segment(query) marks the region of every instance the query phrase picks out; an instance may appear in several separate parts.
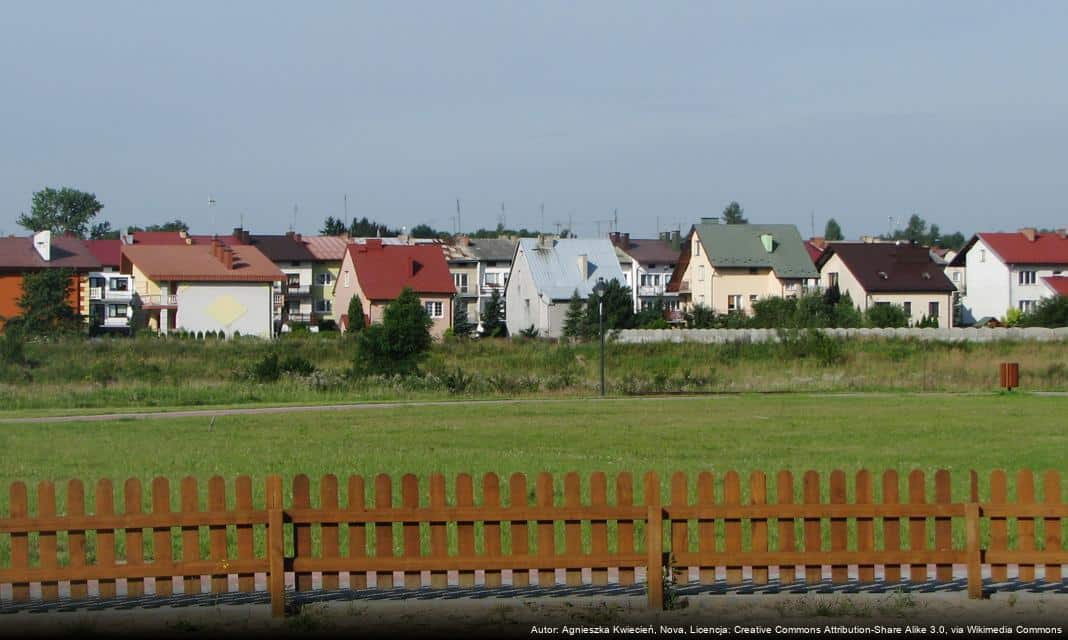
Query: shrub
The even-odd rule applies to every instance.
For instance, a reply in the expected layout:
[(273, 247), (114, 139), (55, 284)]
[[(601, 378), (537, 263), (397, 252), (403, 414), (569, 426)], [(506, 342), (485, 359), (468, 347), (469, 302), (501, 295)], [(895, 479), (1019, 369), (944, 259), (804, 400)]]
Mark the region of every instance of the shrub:
[(293, 354), (287, 356), (279, 362), (279, 368), (281, 372), (291, 373), (302, 376), (306, 376), (311, 374), (316, 371), (316, 367), (309, 361), (300, 355)]
[(794, 330), (780, 330), (778, 334), (779, 340), (778, 345), (783, 357), (796, 359), (805, 358), (815, 359), (822, 366), (829, 366), (843, 362), (846, 358), (846, 351), (841, 341), (832, 338), (825, 333), (814, 328), (802, 331)]
[(389, 304), (385, 309), (382, 323), (372, 325), (359, 332), (357, 339), (357, 347), (352, 369), (353, 375), (360, 376), (372, 374), (399, 375), (410, 375), (416, 372), (419, 364), (426, 356), (432, 344), (429, 329), (432, 323), (419, 299), (411, 289), (405, 288), (398, 298)]
[(540, 332), (533, 324), (528, 328), (520, 330), (520, 336), (527, 339), (534, 339), (538, 337)]
[(872, 327), (881, 328), (899, 328), (908, 326), (908, 318), (902, 306), (890, 304), (875, 304), (867, 309), (865, 313), (865, 319), (867, 324)]
[(337, 323), (331, 319), (321, 320), (318, 326), (320, 332), (335, 332), (339, 330)]
[(349, 333), (356, 334), (362, 331), (365, 327), (365, 316), (362, 303), (359, 296), (354, 296), (349, 302), (347, 311), (348, 317), (348, 322), (347, 329)]
[(466, 373), (458, 367), (453, 370), (445, 370), (437, 374), (436, 376), (441, 383), (450, 393), (457, 394), (465, 392), (472, 384), (474, 380), (474, 375)]
[(1051, 328), (1068, 326), (1068, 298), (1061, 296), (1054, 296), (1040, 300), (1031, 311), (1018, 317), (1018, 326), (1027, 327), (1047, 327)]
[(20, 366), (26, 364), (25, 347), (25, 343), (20, 331), (9, 324), (0, 336), (0, 363), (5, 365)]
[(273, 382), (279, 380), (281, 373), (281, 368), (279, 362), (279, 357), (277, 353), (273, 351), (265, 355), (251, 366), (248, 373), (251, 379), (258, 382)]

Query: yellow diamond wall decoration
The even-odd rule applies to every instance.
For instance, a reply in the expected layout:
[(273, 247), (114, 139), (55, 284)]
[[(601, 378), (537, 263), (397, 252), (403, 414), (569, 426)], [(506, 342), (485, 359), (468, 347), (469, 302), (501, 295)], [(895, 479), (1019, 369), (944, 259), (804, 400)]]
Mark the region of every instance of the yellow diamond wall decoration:
[(217, 298), (207, 307), (206, 311), (208, 315), (221, 324), (228, 327), (246, 314), (249, 310), (231, 295), (224, 295)]

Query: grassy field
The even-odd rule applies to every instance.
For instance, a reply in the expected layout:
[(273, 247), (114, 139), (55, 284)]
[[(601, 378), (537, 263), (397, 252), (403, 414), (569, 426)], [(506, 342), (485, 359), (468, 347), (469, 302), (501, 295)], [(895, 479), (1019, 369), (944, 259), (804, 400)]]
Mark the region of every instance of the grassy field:
[[(354, 354), (351, 342), (332, 335), (281, 338), (273, 343), (251, 339), (223, 342), (149, 338), (35, 343), (27, 346), (28, 365), (0, 365), (0, 417), (78, 410), (315, 403), (461, 398), (524, 397), (562, 398), (592, 396), (598, 388), (598, 349), (594, 344), (569, 345), (543, 341), (488, 340), (435, 345), (419, 376), (406, 379), (350, 379), (346, 374)], [(871, 339), (816, 345), (705, 345), (693, 344), (609, 345), (607, 370), (609, 393), (616, 396), (670, 392), (856, 391), (953, 392), (991, 391), (997, 387), (997, 362), (1020, 362), (1022, 388), (1036, 390), (1068, 390), (1068, 342), (1039, 343), (947, 344)], [(286, 375), (274, 382), (257, 382), (247, 377), (247, 368), (273, 350), (284, 357), (301, 356), (317, 368), (315, 375)]]

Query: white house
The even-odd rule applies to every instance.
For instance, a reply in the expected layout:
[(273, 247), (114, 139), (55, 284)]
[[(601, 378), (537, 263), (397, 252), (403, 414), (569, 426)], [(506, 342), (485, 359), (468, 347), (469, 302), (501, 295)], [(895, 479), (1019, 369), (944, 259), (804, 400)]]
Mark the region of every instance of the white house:
[(518, 243), (506, 289), (506, 322), (510, 336), (532, 326), (544, 337), (561, 337), (570, 298), (576, 291), (584, 300), (589, 297), (598, 281), (608, 282), (614, 279), (624, 285), (626, 280), (616, 256), (615, 248), (608, 239), (552, 239), (541, 237), (537, 239), (521, 239)]
[(653, 305), (659, 300), (663, 302), (665, 310), (672, 311), (678, 309), (678, 292), (667, 291), (667, 286), (677, 265), (681, 251), (681, 238), (678, 231), (662, 233), (659, 239), (632, 239), (628, 233), (611, 233), (609, 237), (615, 246), (627, 256), (626, 260), (630, 267), (627, 283), (631, 287), (635, 313), (639, 312)]
[(971, 324), (985, 318), (1002, 319), (1010, 308), (1029, 312), (1040, 299), (1054, 295), (1055, 291), (1047, 280), (1068, 274), (1068, 235), (1064, 229), (1051, 232), (1040, 233), (1033, 228), (1024, 228), (1015, 233), (980, 233), (973, 236), (961, 251), (950, 263), (950, 267), (964, 267), (965, 286), (962, 301), (964, 323)]

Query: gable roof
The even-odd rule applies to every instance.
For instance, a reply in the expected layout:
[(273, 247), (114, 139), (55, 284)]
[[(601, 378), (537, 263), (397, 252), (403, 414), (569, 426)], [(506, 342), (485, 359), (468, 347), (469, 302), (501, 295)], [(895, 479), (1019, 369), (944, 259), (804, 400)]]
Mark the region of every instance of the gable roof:
[(623, 251), (640, 264), (677, 264), (682, 249), (673, 249), (670, 242), (660, 239), (628, 239), (628, 246), (619, 246)]
[(249, 244), (255, 247), (269, 259), (275, 262), (301, 261), (299, 262), (314, 261), (315, 257), (305, 244), (300, 235), (249, 235)]
[(30, 270), (50, 268), (66, 268), (84, 270), (97, 269), (101, 268), (101, 263), (90, 251), (85, 242), (79, 238), (69, 236), (51, 235), (50, 261), (44, 260), (34, 247), (33, 237), (0, 237), (0, 270)]
[[(564, 239), (552, 240), (545, 246), (539, 247), (537, 239), (527, 238), (519, 241), (517, 251), (522, 251), (526, 257), (533, 282), (538, 291), (551, 300), (568, 300), (576, 290), (582, 298), (588, 297), (599, 279), (603, 278), (606, 282), (614, 279), (625, 284), (625, 278), (616, 255), (614, 246), (608, 239)], [(587, 256), (588, 272), (585, 276), (579, 272), (578, 262), (581, 255)]]
[(303, 240), (307, 248), (316, 260), (323, 261), (338, 261), (343, 260), (349, 243), (349, 239), (341, 236), (305, 236)]
[(147, 277), (155, 281), (200, 281), (237, 282), (241, 281), (268, 282), (285, 280), (285, 276), (266, 256), (254, 247), (246, 245), (233, 246), (233, 269), (228, 269), (214, 253), (211, 244), (192, 244), (167, 245), (135, 244), (122, 246), (122, 272), (129, 273), (128, 264), (135, 265)]
[(357, 279), (364, 294), (369, 300), (391, 300), (396, 298), (405, 287), (410, 288), (417, 293), (456, 294), (455, 285), (440, 245), (435, 244), (407, 245), (386, 244), (370, 239), (361, 244), (354, 243), (349, 245), (347, 251), (352, 260)]
[(981, 233), (977, 234), (1001, 259), (1005, 264), (1068, 264), (1068, 238), (1060, 236), (1056, 233), (1035, 233), (1033, 242), (1021, 232), (1014, 233)]
[(130, 236), (133, 244), (160, 245), (210, 245), (214, 238), (229, 246), (247, 244), (240, 238), (234, 235), (215, 236), (203, 234), (195, 235), (177, 231), (135, 231)]
[(1050, 276), (1042, 278), (1043, 283), (1052, 291), (1057, 295), (1062, 296), (1068, 296), (1068, 277), (1062, 276)]
[(120, 263), (122, 242), (120, 239), (98, 239), (85, 241), (86, 246), (92, 255), (100, 262), (103, 267), (118, 267)]
[(481, 239), (471, 239), (469, 248), (475, 257), (483, 261), (511, 261), (514, 257), (517, 241), (509, 238), (479, 238)]
[[(752, 267), (769, 267), (779, 278), (817, 278), (818, 273), (795, 226), (787, 224), (733, 224), (701, 223), (694, 227), (711, 263), (715, 267), (739, 268)], [(766, 250), (761, 239), (762, 235), (771, 235), (774, 247), (770, 252)]]
[(866, 292), (955, 292), (955, 287), (944, 273), (941, 267), (933, 261), (927, 247), (916, 245), (890, 243), (834, 242), (828, 244), (820, 258), (819, 265), (821, 269), (833, 255), (838, 255)]
[(808, 253), (811, 260), (816, 263), (822, 254), (826, 245), (825, 244), (821, 245), (812, 240), (805, 240), (804, 242), (805, 248)]

